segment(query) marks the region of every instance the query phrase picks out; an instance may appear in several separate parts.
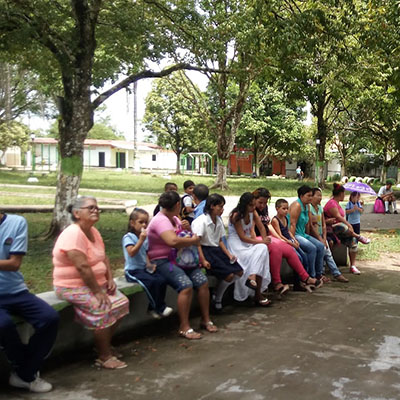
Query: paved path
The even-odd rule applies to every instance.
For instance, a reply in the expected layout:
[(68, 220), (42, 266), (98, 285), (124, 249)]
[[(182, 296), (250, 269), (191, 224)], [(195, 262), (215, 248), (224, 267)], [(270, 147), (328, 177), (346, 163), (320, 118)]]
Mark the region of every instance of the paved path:
[[(277, 301), (268, 309), (255, 308), (250, 305), (228, 306), (223, 314), (212, 317), (221, 330), (216, 334), (205, 334), (203, 340), (190, 342), (176, 336), (177, 323), (174, 318), (162, 321), (151, 331), (145, 329), (135, 332), (117, 347), (124, 353), (129, 368), (117, 371), (98, 370), (92, 366), (93, 355), (81, 351), (74, 361), (62, 360), (42, 374), (55, 385), (55, 391), (38, 396), (0, 385), (0, 400), (40, 399), (45, 400), (187, 400), (237, 400), (336, 400), (395, 400), (400, 398), (400, 341), (399, 326), (400, 288), (399, 257), (386, 259), (383, 265), (370, 264), (360, 265), (363, 275), (350, 277), (351, 281), (348, 285), (336, 283), (327, 285), (313, 294), (289, 293), (283, 301)], [(192, 323), (195, 328), (199, 320), (195, 317)]]

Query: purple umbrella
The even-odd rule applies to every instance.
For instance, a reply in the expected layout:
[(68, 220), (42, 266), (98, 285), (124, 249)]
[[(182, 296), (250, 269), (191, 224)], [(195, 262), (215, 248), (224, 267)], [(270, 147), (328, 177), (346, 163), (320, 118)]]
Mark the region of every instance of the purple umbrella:
[(368, 184), (360, 182), (348, 182), (343, 185), (343, 187), (348, 191), (355, 191), (361, 193), (377, 196), (376, 192), (371, 188)]

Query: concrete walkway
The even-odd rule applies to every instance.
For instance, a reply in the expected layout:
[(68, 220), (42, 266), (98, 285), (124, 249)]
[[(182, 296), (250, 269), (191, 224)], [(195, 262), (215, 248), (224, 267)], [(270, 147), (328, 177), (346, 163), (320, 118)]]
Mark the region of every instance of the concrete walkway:
[[(357, 400), (394, 400), (400, 398), (400, 336), (399, 332), (400, 282), (400, 255), (395, 255), (380, 262), (359, 264), (363, 273), (359, 276), (351, 276), (349, 284), (332, 283), (312, 294), (290, 292), (283, 301), (275, 301), (273, 306), (267, 309), (255, 308), (251, 305), (227, 306), (223, 314), (212, 317), (221, 330), (216, 334), (205, 334), (203, 340), (191, 342), (177, 337), (177, 322), (174, 318), (162, 321), (152, 328), (135, 332), (118, 345), (118, 349), (124, 353), (128, 368), (117, 371), (98, 370), (92, 366), (93, 357), (90, 353), (74, 355), (75, 360), (60, 360), (43, 372), (43, 376), (55, 385), (54, 392), (41, 395), (35, 395), (0, 385), (0, 399), (87, 400), (177, 399), (282, 400), (336, 399)], [(199, 320), (195, 317), (191, 323), (196, 327)]]

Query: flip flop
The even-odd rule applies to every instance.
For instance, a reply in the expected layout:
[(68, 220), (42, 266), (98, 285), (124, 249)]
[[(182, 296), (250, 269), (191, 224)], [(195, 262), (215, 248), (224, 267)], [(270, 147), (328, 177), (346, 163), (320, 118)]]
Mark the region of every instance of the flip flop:
[(102, 360), (99, 358), (95, 360), (95, 366), (106, 369), (122, 369), (127, 367), (127, 364), (116, 357), (115, 356), (111, 356), (106, 360)]
[(253, 290), (256, 290), (257, 286), (257, 282), (253, 279), (247, 279), (245, 283), (245, 285), (249, 288)]
[(210, 333), (215, 333), (219, 330), (218, 329), (212, 321), (208, 321), (207, 323), (201, 323), (200, 326), (201, 329), (205, 329), (206, 330)]
[(261, 300), (255, 300), (255, 305), (258, 306), (263, 307), (267, 307), (271, 306), (272, 303), (269, 299), (265, 298)]
[(189, 330), (184, 331), (180, 331), (178, 332), (179, 336), (180, 336), (189, 340), (198, 340), (202, 338), (202, 335), (191, 328), (187, 329)]

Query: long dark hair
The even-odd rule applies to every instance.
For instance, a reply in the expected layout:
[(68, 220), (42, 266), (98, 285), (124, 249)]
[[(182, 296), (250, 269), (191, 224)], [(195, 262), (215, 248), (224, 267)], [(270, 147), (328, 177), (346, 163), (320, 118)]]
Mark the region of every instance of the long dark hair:
[[(229, 216), (230, 221), (231, 223), (235, 223), (241, 219), (243, 219), (246, 213), (247, 208), (248, 206), (254, 199), (255, 198), (253, 194), (249, 192), (246, 192), (241, 195), (238, 204), (231, 212)], [(233, 216), (236, 212), (236, 216), (233, 220)]]

